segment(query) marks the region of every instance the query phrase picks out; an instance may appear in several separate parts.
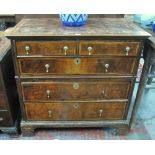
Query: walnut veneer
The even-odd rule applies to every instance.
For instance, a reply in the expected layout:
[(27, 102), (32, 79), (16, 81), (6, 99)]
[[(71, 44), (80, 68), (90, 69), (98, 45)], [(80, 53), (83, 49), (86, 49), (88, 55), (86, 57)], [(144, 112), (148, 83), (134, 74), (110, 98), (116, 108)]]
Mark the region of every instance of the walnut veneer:
[(58, 19), (23, 19), (7, 36), (12, 39), (14, 61), (14, 65), (16, 70), (16, 77), (20, 99), (23, 121), (22, 119), (21, 126), (23, 134), (30, 134), (37, 128), (68, 127), (102, 127), (106, 126), (115, 127), (120, 134), (123, 131), (127, 131), (130, 127), (133, 108), (135, 103), (131, 103), (131, 100), (137, 72), (140, 57), (143, 47), (143, 43), (150, 35), (131, 22), (124, 19), (97, 19), (91, 18), (85, 26), (81, 27), (64, 27)]

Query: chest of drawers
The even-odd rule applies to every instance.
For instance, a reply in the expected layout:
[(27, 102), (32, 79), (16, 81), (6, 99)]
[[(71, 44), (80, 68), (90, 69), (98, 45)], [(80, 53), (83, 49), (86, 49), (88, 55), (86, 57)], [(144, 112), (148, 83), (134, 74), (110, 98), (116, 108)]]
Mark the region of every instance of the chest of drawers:
[(10, 51), (11, 47), (10, 41), (6, 38), (4, 37), (0, 37), (0, 131), (8, 133), (12, 135), (15, 134), (17, 134), (18, 130), (17, 124), (17, 120), (19, 112), (19, 105), (16, 88), (16, 83), (14, 77), (14, 72), (12, 56), (11, 49)]
[(74, 28), (70, 27), (63, 27), (58, 19), (23, 19), (7, 36), (12, 39), (14, 61), (14, 65), (16, 70), (16, 77), (20, 99), (23, 121), (22, 119), (21, 126), (22, 132), (27, 135), (32, 133), (36, 128), (80, 127), (102, 127), (107, 126), (116, 128), (119, 133), (126, 131), (130, 128), (130, 122), (134, 104), (131, 103), (131, 99), (135, 82), (139, 61), (143, 46), (143, 41), (150, 35), (139, 28), (132, 23), (127, 21), (124, 19), (90, 19), (86, 26)]

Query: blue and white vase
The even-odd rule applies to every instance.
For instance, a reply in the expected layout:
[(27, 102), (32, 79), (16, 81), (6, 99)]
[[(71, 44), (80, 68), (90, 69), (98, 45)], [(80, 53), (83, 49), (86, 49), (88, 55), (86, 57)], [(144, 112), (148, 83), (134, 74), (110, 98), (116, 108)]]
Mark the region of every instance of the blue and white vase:
[(64, 26), (81, 26), (86, 24), (87, 20), (88, 14), (61, 14), (59, 15), (62, 22)]

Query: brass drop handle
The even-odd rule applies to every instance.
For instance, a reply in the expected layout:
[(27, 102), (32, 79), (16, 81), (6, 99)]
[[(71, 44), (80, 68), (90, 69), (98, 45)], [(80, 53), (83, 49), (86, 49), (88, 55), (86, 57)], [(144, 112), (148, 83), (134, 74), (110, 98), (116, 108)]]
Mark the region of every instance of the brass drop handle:
[(50, 65), (49, 64), (45, 64), (45, 68), (47, 73), (49, 72)]
[(103, 113), (103, 110), (101, 108), (99, 111), (99, 117), (102, 117)]
[(3, 121), (3, 117), (0, 117), (0, 121)]
[(87, 48), (89, 53), (88, 54), (88, 55), (92, 55), (91, 54), (93, 48), (90, 46)]
[(104, 89), (101, 93), (103, 96), (104, 98), (106, 96), (105, 93)]
[(63, 48), (65, 56), (66, 54), (67, 56), (67, 52), (69, 48), (67, 47), (69, 46), (64, 46)]
[(51, 91), (50, 90), (46, 90), (47, 98), (49, 99), (51, 95)]
[(25, 50), (27, 55), (29, 55), (30, 50), (30, 46), (26, 45), (28, 46), (25, 46)]
[(109, 72), (108, 71), (110, 65), (109, 64), (105, 64), (105, 72)]
[(129, 53), (131, 49), (130, 47), (126, 47), (125, 49), (126, 55), (129, 55)]
[(48, 117), (51, 118), (52, 116), (52, 110), (48, 110)]

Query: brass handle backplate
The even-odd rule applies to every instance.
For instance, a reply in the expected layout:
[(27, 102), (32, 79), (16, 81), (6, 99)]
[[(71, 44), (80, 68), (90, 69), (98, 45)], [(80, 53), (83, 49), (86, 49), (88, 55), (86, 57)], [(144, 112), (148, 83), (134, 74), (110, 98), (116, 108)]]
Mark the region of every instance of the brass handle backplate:
[(52, 110), (48, 110), (48, 117), (51, 118), (52, 116)]
[(106, 96), (104, 89), (101, 93), (103, 96), (103, 97), (107, 97)]
[(49, 64), (45, 64), (45, 68), (47, 73), (49, 72), (50, 65)]
[(47, 98), (49, 99), (51, 95), (51, 91), (50, 90), (46, 90)]
[(25, 46), (25, 51), (28, 56), (30, 51), (30, 46), (26, 45), (28, 46)]
[(90, 46), (86, 49), (88, 49), (88, 55), (92, 55), (91, 54), (93, 48)]
[(125, 49), (126, 55), (129, 55), (129, 53), (131, 50), (131, 48), (130, 47), (126, 47)]
[(69, 46), (64, 46), (63, 48), (65, 56), (66, 54), (67, 56), (67, 52), (69, 48), (67, 47)]
[(101, 108), (99, 111), (99, 117), (102, 117), (103, 113), (103, 110)]
[(108, 64), (103, 65), (105, 66), (105, 72), (109, 72), (108, 71), (110, 65)]

